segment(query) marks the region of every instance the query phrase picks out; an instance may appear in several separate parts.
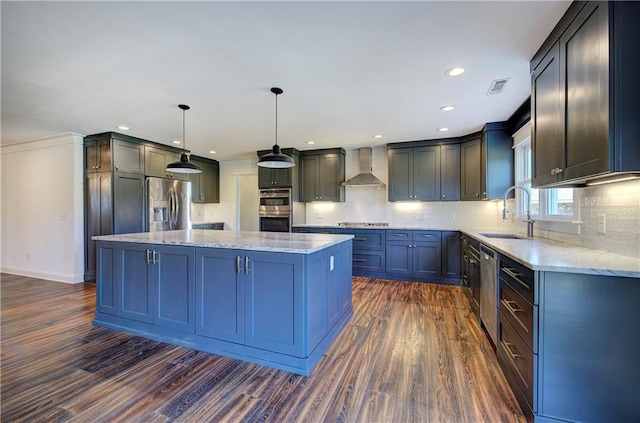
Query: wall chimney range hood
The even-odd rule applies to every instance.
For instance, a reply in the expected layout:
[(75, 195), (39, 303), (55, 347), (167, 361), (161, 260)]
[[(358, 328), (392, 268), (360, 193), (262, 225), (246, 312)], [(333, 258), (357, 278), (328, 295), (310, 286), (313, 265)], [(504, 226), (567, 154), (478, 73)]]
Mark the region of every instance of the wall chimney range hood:
[(385, 184), (372, 174), (372, 147), (364, 147), (359, 149), (358, 148), (359, 162), (359, 169), (360, 173), (341, 184), (344, 186), (363, 186), (383, 188)]

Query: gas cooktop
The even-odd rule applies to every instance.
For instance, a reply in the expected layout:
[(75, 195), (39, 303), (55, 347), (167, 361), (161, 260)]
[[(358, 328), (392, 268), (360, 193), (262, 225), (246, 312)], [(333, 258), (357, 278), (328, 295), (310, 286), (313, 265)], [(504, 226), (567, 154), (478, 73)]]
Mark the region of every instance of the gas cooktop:
[(379, 222), (340, 222), (339, 221), (338, 226), (355, 227), (385, 227), (389, 225), (389, 223)]

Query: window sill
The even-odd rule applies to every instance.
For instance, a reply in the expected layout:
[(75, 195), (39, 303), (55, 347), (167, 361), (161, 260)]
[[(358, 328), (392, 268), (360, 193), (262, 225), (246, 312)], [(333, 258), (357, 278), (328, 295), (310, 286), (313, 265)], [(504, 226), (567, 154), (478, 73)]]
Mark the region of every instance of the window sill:
[(559, 219), (547, 219), (536, 219), (535, 224), (536, 227), (541, 230), (545, 230), (549, 231), (569, 234), (580, 235), (580, 229), (582, 222), (580, 221), (569, 220)]

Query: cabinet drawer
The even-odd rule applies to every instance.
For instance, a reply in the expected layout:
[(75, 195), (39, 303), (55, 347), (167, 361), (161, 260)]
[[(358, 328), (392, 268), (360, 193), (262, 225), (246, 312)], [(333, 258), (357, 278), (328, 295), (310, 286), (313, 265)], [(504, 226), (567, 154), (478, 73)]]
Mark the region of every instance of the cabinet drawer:
[(441, 232), (439, 231), (413, 231), (412, 237), (413, 235), (413, 241), (429, 241), (440, 242), (441, 238)]
[(352, 268), (355, 270), (366, 270), (380, 272), (385, 272), (385, 252), (367, 251), (359, 251), (354, 248), (352, 255)]
[(384, 250), (384, 230), (358, 230), (340, 229), (336, 229), (336, 234), (350, 234), (354, 236), (353, 241), (353, 246), (354, 252), (357, 250)]
[(521, 295), (531, 303), (535, 305), (534, 296), (534, 272), (522, 265), (502, 255), (500, 257), (500, 271), (499, 273), (500, 279), (505, 281)]
[(408, 230), (399, 230), (387, 229), (386, 232), (386, 239), (389, 240), (412, 240), (412, 232), (414, 231)]
[(501, 277), (500, 281), (499, 304), (499, 310), (514, 328), (514, 329), (532, 351), (536, 351), (533, 343), (534, 313), (535, 307), (517, 292), (507, 283)]
[(534, 355), (507, 320), (502, 313), (499, 313), (499, 331), (498, 335), (499, 339), (497, 350), (498, 358), (512, 375), (519, 388), (524, 395), (529, 407), (534, 410), (533, 403), (533, 381)]

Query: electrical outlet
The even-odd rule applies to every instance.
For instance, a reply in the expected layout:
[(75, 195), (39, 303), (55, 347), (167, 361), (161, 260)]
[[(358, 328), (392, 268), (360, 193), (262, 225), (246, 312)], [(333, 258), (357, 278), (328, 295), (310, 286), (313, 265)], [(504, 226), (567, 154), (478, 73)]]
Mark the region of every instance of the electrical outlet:
[(597, 233), (602, 235), (606, 234), (606, 215), (604, 214), (598, 214), (597, 217)]
[(316, 218), (319, 220), (323, 219), (323, 213), (319, 211), (316, 214)]
[(424, 220), (424, 212), (417, 212), (416, 215), (417, 220), (421, 221)]
[(66, 221), (67, 219), (66, 213), (61, 213), (60, 216), (60, 220), (62, 221)]
[(26, 255), (26, 260), (29, 261), (30, 261), (30, 253), (27, 252)]
[(201, 217), (202, 213), (201, 215), (201, 211), (197, 211), (197, 216), (200, 217)]

